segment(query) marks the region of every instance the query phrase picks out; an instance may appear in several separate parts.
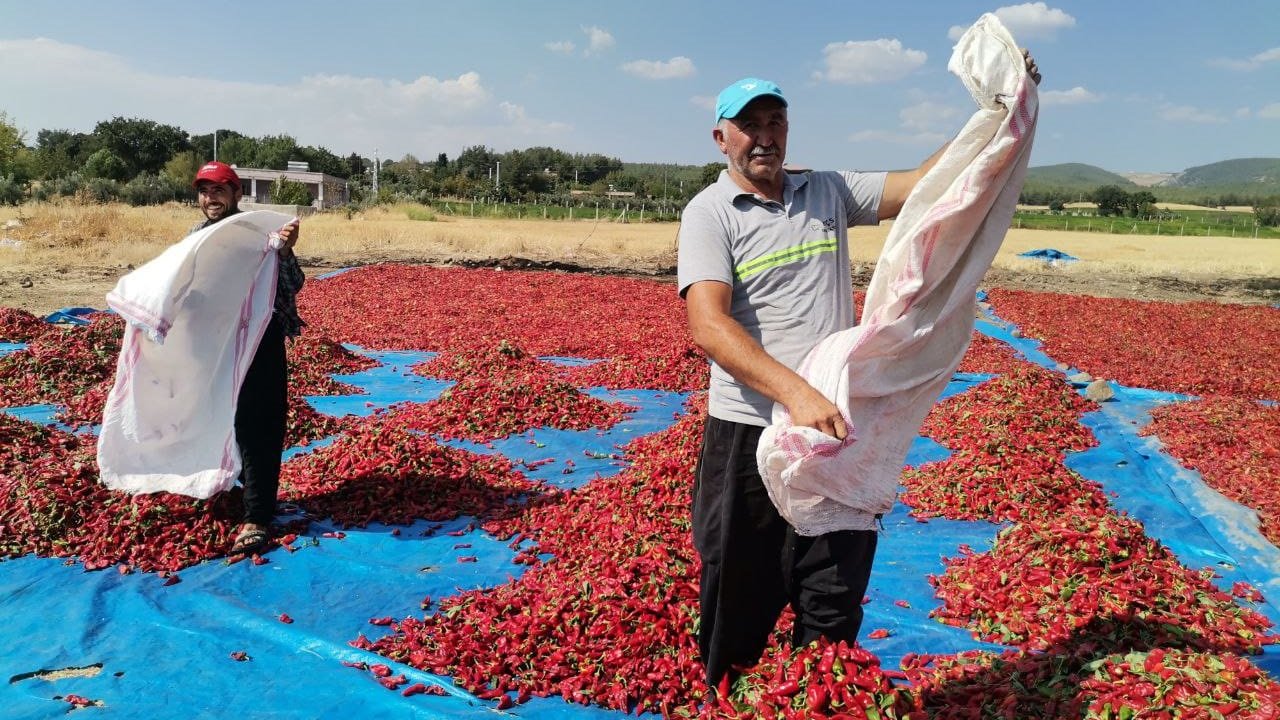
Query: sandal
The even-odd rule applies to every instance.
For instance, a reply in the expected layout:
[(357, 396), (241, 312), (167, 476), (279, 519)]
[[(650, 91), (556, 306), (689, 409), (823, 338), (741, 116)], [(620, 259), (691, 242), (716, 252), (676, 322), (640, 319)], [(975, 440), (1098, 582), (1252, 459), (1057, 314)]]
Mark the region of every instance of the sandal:
[(265, 530), (244, 528), (237, 536), (232, 546), (228, 552), (229, 555), (250, 554), (258, 552), (266, 546), (268, 541), (268, 534)]

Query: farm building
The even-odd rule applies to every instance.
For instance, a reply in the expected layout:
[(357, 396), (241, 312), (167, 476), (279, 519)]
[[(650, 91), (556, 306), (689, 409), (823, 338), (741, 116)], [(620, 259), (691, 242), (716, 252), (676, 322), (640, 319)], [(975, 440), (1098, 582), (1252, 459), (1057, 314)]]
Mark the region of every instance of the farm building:
[(301, 183), (306, 186), (312, 198), (312, 205), (320, 210), (346, 204), (350, 198), (347, 180), (320, 172), (310, 171), (307, 162), (290, 162), (287, 170), (236, 167), (236, 172), (241, 178), (245, 201), (259, 203), (270, 203), (272, 190), (275, 184), (280, 178)]

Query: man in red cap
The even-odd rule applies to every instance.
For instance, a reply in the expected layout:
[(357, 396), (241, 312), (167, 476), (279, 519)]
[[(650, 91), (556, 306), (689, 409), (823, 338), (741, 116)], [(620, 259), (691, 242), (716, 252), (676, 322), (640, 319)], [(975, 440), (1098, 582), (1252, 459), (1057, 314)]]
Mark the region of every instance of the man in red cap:
[[(237, 443), (241, 453), (245, 511), (244, 521), (230, 550), (230, 554), (252, 553), (263, 548), (269, 540), (269, 527), (274, 518), (287, 416), (287, 386), (288, 380), (285, 339), (299, 335), (304, 324), (297, 313), (296, 296), (306, 278), (292, 249), (299, 235), (299, 226), (296, 220), (281, 228), (279, 233), (284, 245), (279, 250), (278, 276), (272, 316), (241, 386), (234, 423)], [(193, 183), (205, 220), (196, 224), (189, 232), (196, 232), (239, 212), (238, 204), (243, 194), (241, 182), (234, 169), (225, 163), (212, 161), (199, 168)]]

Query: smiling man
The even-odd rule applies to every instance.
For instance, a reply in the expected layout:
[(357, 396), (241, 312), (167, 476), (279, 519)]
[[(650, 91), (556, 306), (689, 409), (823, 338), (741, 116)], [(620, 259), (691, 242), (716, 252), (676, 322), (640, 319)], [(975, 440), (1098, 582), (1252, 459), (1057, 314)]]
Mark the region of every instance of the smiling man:
[[(757, 662), (782, 609), (790, 603), (796, 616), (791, 642), (800, 647), (822, 636), (854, 642), (862, 621), (861, 601), (867, 587), (878, 537), (875, 530), (845, 530), (812, 537), (798, 535), (777, 512), (762, 482), (755, 456), (762, 432), (770, 423), (775, 402), (786, 408), (792, 422), (844, 440), (849, 428), (837, 407), (795, 371), (816, 343), (855, 324), (847, 228), (896, 217), (914, 186), (943, 156), (946, 145), (914, 170), (895, 172), (789, 172), (784, 169), (788, 135), (788, 102), (777, 85), (761, 78), (745, 78), (726, 87), (718, 96), (712, 137), (729, 164), (716, 181), (697, 195), (684, 210), (679, 234), (678, 282), (693, 339), (711, 359), (709, 412), (693, 490), (693, 541), (702, 561), (699, 643), (709, 686), (715, 688)], [(1028, 74), (1037, 84), (1040, 78), (1033, 59), (1023, 51)]]
[[(296, 296), (306, 279), (292, 248), (298, 239), (299, 225), (296, 220), (278, 231), (284, 244), (278, 251), (278, 275), (272, 316), (244, 379), (238, 396), (235, 418), (235, 436), (241, 454), (245, 512), (244, 521), (230, 549), (229, 554), (251, 553), (262, 549), (268, 543), (270, 524), (274, 518), (287, 416), (287, 392), (288, 376), (285, 339), (299, 335), (304, 324), (296, 309)], [(243, 191), (240, 179), (232, 167), (214, 160), (202, 166), (193, 181), (200, 209), (207, 219), (193, 226), (190, 232), (195, 232), (238, 213)]]

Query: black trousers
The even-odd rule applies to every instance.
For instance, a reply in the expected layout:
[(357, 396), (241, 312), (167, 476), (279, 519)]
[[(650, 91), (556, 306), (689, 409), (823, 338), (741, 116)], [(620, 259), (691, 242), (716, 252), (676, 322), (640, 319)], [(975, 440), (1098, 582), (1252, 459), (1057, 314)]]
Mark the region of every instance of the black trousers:
[(241, 479), (244, 487), (245, 521), (267, 526), (274, 520), (287, 417), (287, 389), (288, 373), (283, 330), (274, 315), (265, 332), (244, 379), (238, 398), (234, 427), (242, 463)]
[(714, 688), (735, 666), (743, 668), (756, 664), (783, 608), (790, 604), (797, 616), (791, 640), (798, 647), (824, 636), (834, 640), (854, 641), (862, 621), (862, 600), (868, 583), (877, 540), (876, 531), (843, 531), (815, 537), (799, 537), (778, 513), (767, 494), (758, 471), (755, 455), (762, 428), (708, 417), (693, 493), (693, 537), (701, 562), (699, 645), (709, 687)]

